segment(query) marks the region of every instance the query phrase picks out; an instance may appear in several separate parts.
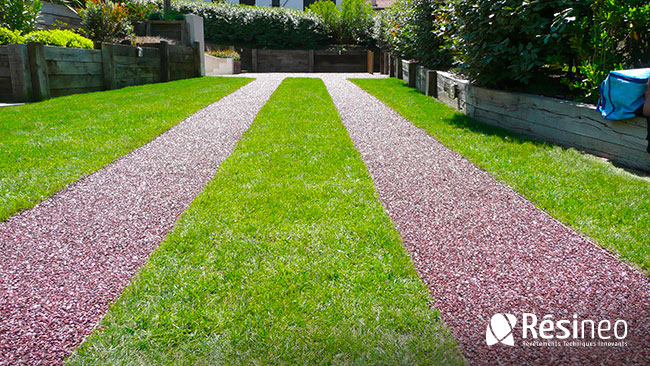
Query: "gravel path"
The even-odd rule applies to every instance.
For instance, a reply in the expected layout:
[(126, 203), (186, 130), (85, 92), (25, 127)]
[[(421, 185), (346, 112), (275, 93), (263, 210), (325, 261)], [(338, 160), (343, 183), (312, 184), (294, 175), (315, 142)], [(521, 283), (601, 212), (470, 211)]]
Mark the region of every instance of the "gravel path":
[(0, 339), (0, 364), (59, 364), (90, 332), (107, 309), (110, 302), (117, 298), (132, 276), (162, 240), (177, 218), (213, 176), (220, 163), (232, 152), (237, 141), (251, 124), (259, 110), (280, 83), (281, 78), (266, 78), (252, 82), (195, 114), (144, 146), (63, 190), (37, 206), (0, 223)]
[[(351, 83), (340, 78), (325, 78), (328, 89), (356, 146), (365, 161), (383, 203), (399, 230), (420, 275), (428, 286), (442, 317), (451, 328), (471, 364), (650, 364), (650, 280), (540, 210), (521, 196), (411, 124), (395, 112)], [(524, 312), (536, 314), (540, 323), (545, 314), (554, 314), (554, 320), (569, 319), (575, 314), (581, 319), (627, 320), (629, 332), (625, 347), (555, 347), (523, 346), (520, 315)], [(488, 347), (485, 340), (487, 324), (494, 313), (511, 313), (516, 316), (515, 347), (499, 344)]]

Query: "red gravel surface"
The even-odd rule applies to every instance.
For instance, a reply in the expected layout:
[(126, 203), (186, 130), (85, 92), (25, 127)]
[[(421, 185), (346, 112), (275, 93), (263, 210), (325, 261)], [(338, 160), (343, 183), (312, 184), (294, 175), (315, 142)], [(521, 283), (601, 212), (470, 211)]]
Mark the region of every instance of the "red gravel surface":
[[(470, 364), (605, 364), (609, 365), (650, 364), (650, 282), (648, 278), (537, 208), (523, 197), (410, 123), (391, 109), (350, 82), (337, 78), (324, 78), (328, 89), (357, 148), (360, 152), (376, 185), (379, 196), (396, 225), (421, 277), (430, 289), (436, 307), (453, 332)], [(536, 314), (539, 323), (549, 313), (555, 321), (562, 319), (572, 320), (575, 313), (579, 320), (625, 320), (629, 326), (624, 346), (567, 346), (559, 339), (560, 345), (552, 346), (525, 345), (522, 333), (522, 313)], [(499, 344), (486, 346), (486, 330), (492, 316), (497, 313), (509, 313), (515, 315), (514, 346)], [(593, 341), (589, 336), (583, 341)]]
[(107, 309), (110, 302), (117, 298), (132, 276), (164, 237), (179, 215), (214, 175), (219, 165), (232, 151), (237, 141), (252, 122), (259, 110), (279, 84), (280, 78), (254, 81), (195, 114), (144, 146), (63, 190), (34, 208), (22, 212), (0, 224), (0, 356), (0, 364), (58, 364), (87, 336)]

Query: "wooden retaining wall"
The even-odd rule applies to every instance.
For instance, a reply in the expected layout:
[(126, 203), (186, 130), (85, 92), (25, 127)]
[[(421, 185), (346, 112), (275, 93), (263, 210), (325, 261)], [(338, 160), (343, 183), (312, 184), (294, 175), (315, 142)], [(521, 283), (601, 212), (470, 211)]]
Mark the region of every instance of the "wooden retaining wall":
[(189, 78), (204, 75), (201, 58), (203, 54), (198, 47), (198, 42), (193, 47), (170, 45), (163, 42), (158, 48), (138, 47), (103, 43), (100, 50), (80, 49), (46, 46), (34, 43), (25, 45), (17, 44), (0, 47), (0, 101), (7, 102), (36, 101), (59, 96), (120, 88), (128, 86)]
[(0, 48), (0, 100), (9, 100), (13, 99), (12, 93), (11, 82), (11, 78), (9, 64), (8, 50), (5, 48)]
[(644, 171), (650, 171), (650, 155), (647, 151), (647, 121), (643, 118), (637, 118), (621, 121), (604, 120), (594, 105), (573, 102), (528, 94), (493, 90), (476, 86), (449, 73), (427, 69), (402, 60), (393, 58), (390, 62), (395, 66), (393, 71), (387, 67), (384, 72), (393, 72), (410, 85), (448, 105), (472, 117), (478, 121), (537, 139), (576, 149), (602, 157), (624, 166)]
[(240, 49), (242, 68), (252, 72), (302, 72), (306, 73), (315, 72), (368, 72), (379, 71), (380, 63), (379, 58), (374, 58), (373, 52), (365, 50), (316, 50), (282, 50), (260, 49)]

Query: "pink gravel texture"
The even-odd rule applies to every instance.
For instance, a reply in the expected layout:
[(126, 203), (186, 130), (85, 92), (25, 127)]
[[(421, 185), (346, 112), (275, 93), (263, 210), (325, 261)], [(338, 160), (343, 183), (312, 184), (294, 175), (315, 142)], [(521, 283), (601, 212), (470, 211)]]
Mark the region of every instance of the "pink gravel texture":
[[(650, 279), (537, 208), (523, 197), (413, 125), (394, 111), (350, 82), (339, 78), (323, 78), (343, 120), (374, 181), (380, 198), (397, 227), (421, 277), (429, 288), (443, 319), (450, 327), (470, 364), (560, 364), (650, 365)], [(579, 320), (625, 320), (628, 324), (627, 345), (619, 347), (605, 346), (526, 346), (522, 343), (521, 313), (534, 313), (541, 323), (543, 315), (552, 314), (555, 320), (572, 318), (575, 313)], [(513, 333), (515, 343), (513, 347), (501, 344), (486, 346), (486, 330), (492, 316), (497, 313), (511, 313), (518, 319)]]
[(220, 163), (232, 152), (236, 143), (251, 124), (259, 110), (279, 84), (280, 78), (254, 81), (198, 112), (150, 142), (91, 175), (71, 185), (32, 209), (20, 213), (0, 224), (0, 344), (0, 365), (33, 364), (59, 364), (87, 336), (138, 269), (162, 240), (180, 214), (213, 176)]

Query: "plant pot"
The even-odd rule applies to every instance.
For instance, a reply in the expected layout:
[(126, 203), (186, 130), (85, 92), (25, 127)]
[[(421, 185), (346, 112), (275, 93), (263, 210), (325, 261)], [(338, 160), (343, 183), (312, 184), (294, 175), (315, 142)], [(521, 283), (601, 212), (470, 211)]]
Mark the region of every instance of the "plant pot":
[(241, 61), (234, 61), (234, 74), (240, 74), (241, 72)]

